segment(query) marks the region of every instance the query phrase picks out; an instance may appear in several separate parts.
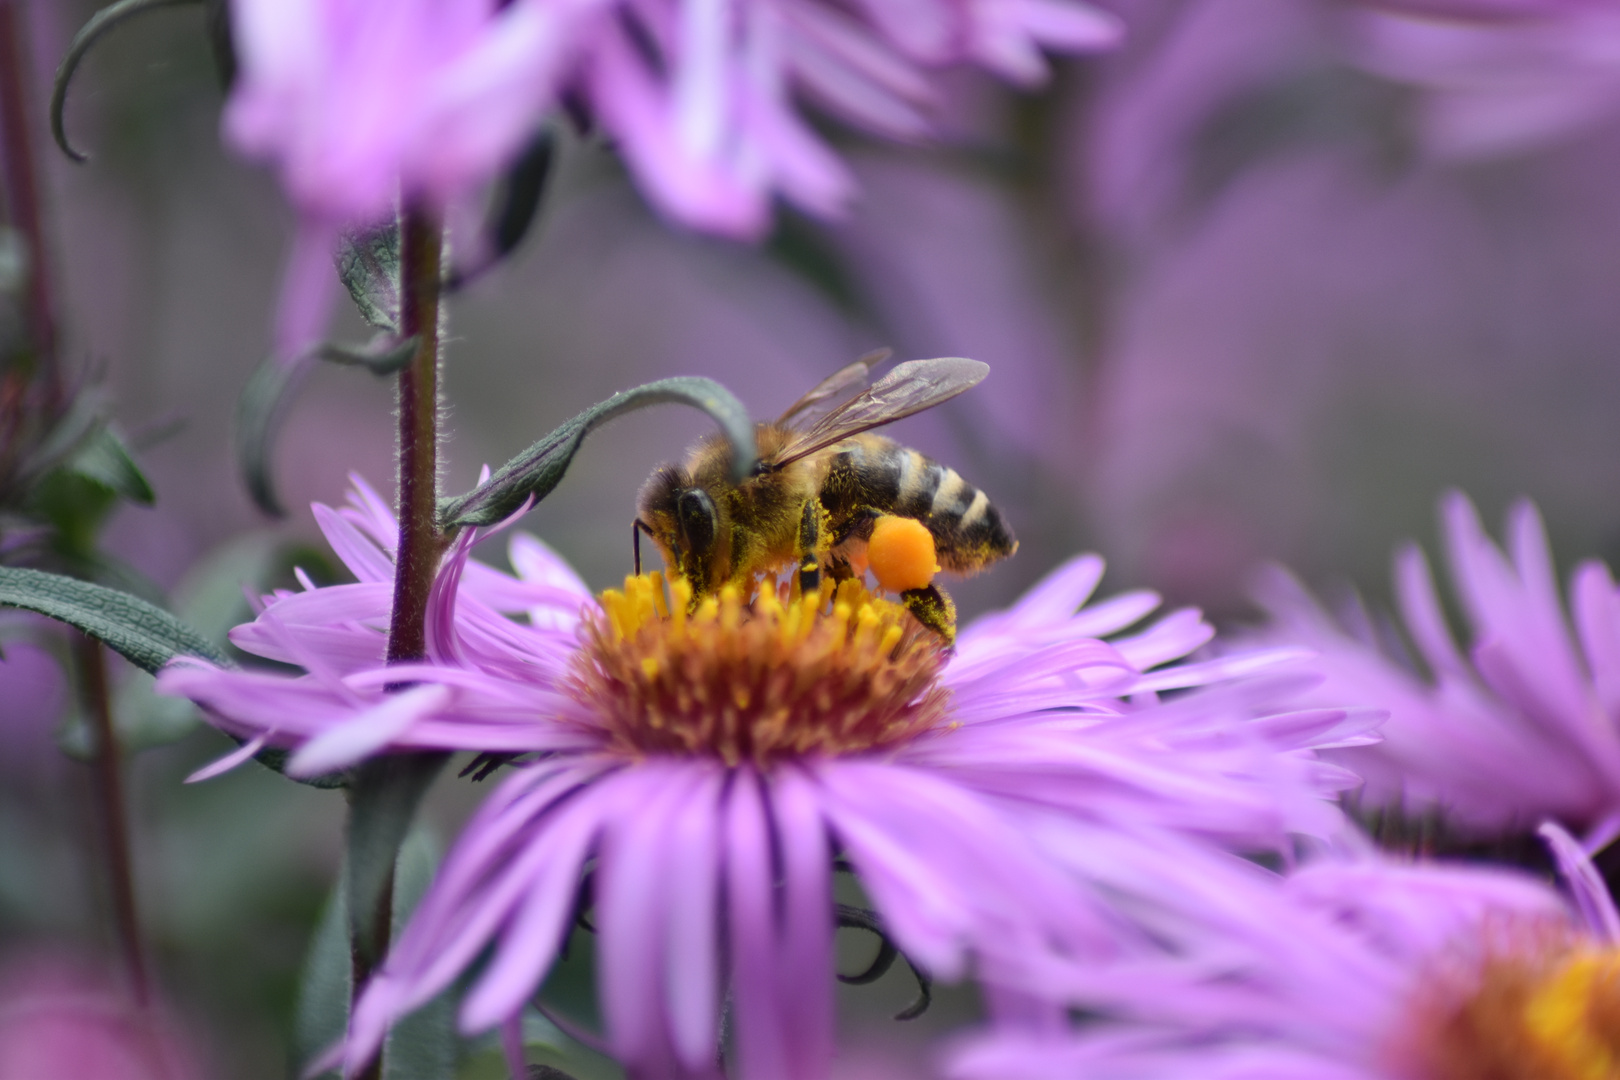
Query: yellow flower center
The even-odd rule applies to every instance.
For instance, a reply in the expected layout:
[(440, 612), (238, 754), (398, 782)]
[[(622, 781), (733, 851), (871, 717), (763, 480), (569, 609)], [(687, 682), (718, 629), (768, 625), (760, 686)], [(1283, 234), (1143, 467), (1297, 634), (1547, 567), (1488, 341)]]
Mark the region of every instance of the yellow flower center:
[(942, 724), (950, 693), (937, 680), (946, 658), (939, 638), (921, 627), (902, 607), (870, 594), (859, 581), (825, 582), (817, 593), (801, 597), (768, 576), (747, 592), (730, 585), (693, 606), (691, 586), (677, 578), (669, 583), (667, 597), (661, 573), (627, 577), (624, 589), (602, 593), (601, 612), (586, 622), (570, 685), (574, 694), (593, 709), (617, 749), (634, 753), (712, 753), (732, 765), (748, 759), (762, 764), (789, 755), (849, 753), (898, 745)]
[(1472, 987), (1450, 998), (1450, 1005), (1419, 1009), (1424, 1080), (1620, 1080), (1620, 948), (1553, 939), (1539, 943), (1539, 947), (1508, 949), (1490, 957), (1481, 967)]

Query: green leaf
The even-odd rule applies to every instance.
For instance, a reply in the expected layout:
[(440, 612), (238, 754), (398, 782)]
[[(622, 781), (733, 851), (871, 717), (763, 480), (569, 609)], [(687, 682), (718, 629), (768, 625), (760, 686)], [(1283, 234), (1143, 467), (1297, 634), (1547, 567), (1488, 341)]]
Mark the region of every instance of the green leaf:
[[(347, 1028), (352, 989), (352, 964), (348, 939), (347, 878), (345, 873), (339, 877), (327, 899), (309, 945), (299, 983), (294, 1016), (293, 1049), (301, 1076), (313, 1059), (343, 1037)], [(319, 1075), (322, 1079), (339, 1075), (335, 1069)]]
[(361, 367), (380, 377), (395, 374), (404, 369), (415, 356), (421, 338), (415, 335), (399, 340), (386, 333), (377, 335), (383, 340), (373, 342), (364, 347), (357, 348), (334, 343), (323, 344), (317, 351), (319, 358), (341, 366)]
[[(383, 1052), (383, 1080), (450, 1080), (455, 1074), (460, 1047), (455, 1020), (456, 984), (392, 1025)], [(398, 941), (408, 919), (431, 883), (439, 862), (439, 853), (428, 832), (420, 828), (412, 830), (400, 850), (395, 869), (392, 940)]]
[(420, 340), (414, 335), (399, 342), (390, 337), (358, 349), (326, 342), (305, 355), (292, 358), (266, 357), (254, 371), (238, 400), (235, 431), (237, 460), (242, 479), (256, 507), (274, 518), (286, 515), (275, 490), (271, 460), (276, 438), (301, 386), (317, 360), (364, 368), (381, 377), (396, 373), (412, 360)]
[(56, 73), (50, 108), (50, 123), (52, 134), (59, 148), (72, 160), (83, 163), (89, 158), (70, 144), (65, 131), (64, 113), (67, 90), (80, 62), (92, 46), (105, 34), (130, 17), (157, 8), (202, 2), (200, 0), (120, 0), (97, 12), (81, 29), (71, 43)]
[(296, 392), (312, 366), (312, 355), (283, 361), (271, 355), (265, 359), (253, 373), (238, 402), (235, 431), (237, 460), (244, 484), (256, 506), (271, 517), (286, 516), (274, 488), (270, 459), (276, 435)]
[(539, 131), (503, 174), (488, 217), (482, 225), (482, 243), (473, 246), (483, 249), (476, 261), (469, 265), (455, 265), (445, 279), (445, 291), (452, 293), (466, 286), (505, 259), (521, 244), (537, 217), (553, 171), (557, 139), (554, 128), (546, 127)]
[[(342, 1038), (346, 1030), (352, 994), (352, 961), (349, 937), (349, 875), (346, 867), (327, 900), (309, 947), (299, 985), (294, 1026), (294, 1051), (301, 1068)], [(384, 1047), (383, 1080), (446, 1080), (454, 1076), (461, 1045), (455, 1027), (454, 1002), (459, 986), (455, 984), (417, 1010), (394, 1023)], [(438, 846), (426, 829), (413, 829), (401, 846), (394, 867), (395, 879), (391, 919), (392, 937), (396, 942), (432, 880), (439, 862)], [(320, 1076), (336, 1077), (335, 1069)]]
[(679, 403), (701, 409), (713, 417), (733, 447), (733, 479), (742, 480), (752, 468), (757, 457), (753, 423), (742, 403), (721, 384), (704, 377), (677, 377), (654, 382), (619, 393), (579, 414), (503, 465), (487, 482), (460, 496), (440, 502), (439, 517), (444, 528), (493, 525), (514, 513), (530, 498), (537, 502), (545, 498), (561, 480), (587, 434), (605, 422), (622, 414), (660, 403)]
[(148, 481), (136, 464), (121, 438), (108, 427), (103, 426), (90, 437), (64, 466), (69, 471), (98, 483), (114, 493), (141, 505), (153, 505), (157, 499)]
[(0, 605), (32, 611), (71, 625), (108, 646), (148, 672), (154, 673), (175, 656), (194, 655), (228, 667), (230, 662), (200, 634), (165, 610), (127, 593), (61, 575), (21, 568), (0, 567)]
[(60, 568), (85, 578), (100, 578), (104, 560), (98, 551), (98, 539), (102, 524), (119, 503), (117, 494), (100, 481), (90, 479), (66, 468), (58, 468), (43, 476), (29, 493), (26, 505), (31, 512), (50, 526), (52, 533), (49, 546)]
[(32, 480), (52, 470), (72, 456), (95, 432), (104, 422), (108, 403), (104, 391), (99, 387), (91, 386), (77, 394), (68, 409), (39, 443), (27, 455), (17, 469), (25, 487)]
[(377, 329), (397, 333), (400, 320), (401, 238), (397, 220), (343, 233), (337, 253), (337, 268), (339, 276), (366, 322)]
[[(193, 567), (174, 589), (172, 606), (179, 618), (225, 655), (229, 629), (254, 617), (243, 590), (265, 591), (290, 559), (290, 545), (269, 532), (256, 532), (226, 542)], [(168, 744), (188, 735), (200, 722), (198, 711), (190, 700), (154, 693), (152, 677), (137, 673), (118, 688), (114, 708), (120, 743), (129, 753)]]

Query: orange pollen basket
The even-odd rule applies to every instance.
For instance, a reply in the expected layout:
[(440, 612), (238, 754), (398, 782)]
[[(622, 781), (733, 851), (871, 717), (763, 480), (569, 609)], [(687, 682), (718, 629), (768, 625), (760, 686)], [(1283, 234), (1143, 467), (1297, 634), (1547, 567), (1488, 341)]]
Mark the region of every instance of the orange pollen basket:
[(1474, 977), (1444, 996), (1447, 1003), (1424, 1003), (1416, 1012), (1415, 1042), (1422, 1080), (1620, 1080), (1620, 948), (1544, 935), (1545, 940), (1498, 951), (1482, 964)]
[(937, 636), (924, 629), (900, 606), (869, 594), (859, 581), (824, 582), (819, 592), (800, 598), (768, 576), (746, 594), (731, 585), (693, 605), (690, 585), (678, 578), (670, 582), (667, 597), (661, 573), (627, 577), (625, 589), (604, 592), (601, 612), (587, 621), (571, 678), (571, 691), (597, 715), (616, 749), (634, 754), (710, 753), (733, 765), (747, 760), (762, 764), (788, 756), (850, 753), (898, 745), (945, 723), (950, 692), (937, 681), (946, 658)]

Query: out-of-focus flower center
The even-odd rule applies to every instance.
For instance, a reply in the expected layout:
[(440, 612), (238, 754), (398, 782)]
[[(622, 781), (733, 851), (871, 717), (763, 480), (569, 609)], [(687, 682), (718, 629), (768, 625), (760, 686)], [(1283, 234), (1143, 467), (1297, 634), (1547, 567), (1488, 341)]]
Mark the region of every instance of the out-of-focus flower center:
[(1620, 1080), (1620, 947), (1599, 948), (1589, 943), (1560, 943), (1547, 948), (1513, 950), (1491, 958), (1482, 967), (1475, 988), (1446, 1009), (1423, 1010), (1424, 1080)]
[(792, 596), (769, 576), (746, 595), (731, 586), (691, 607), (692, 588), (683, 579), (671, 581), (667, 597), (661, 573), (627, 577), (625, 591), (609, 590), (601, 596), (602, 612), (587, 621), (572, 680), (573, 691), (599, 718), (617, 748), (634, 753), (711, 753), (734, 765), (745, 760), (763, 763), (789, 755), (850, 753), (900, 744), (944, 722), (950, 693), (937, 680), (946, 657), (938, 637), (922, 628), (902, 607), (872, 595), (857, 581), (825, 582), (815, 595)]

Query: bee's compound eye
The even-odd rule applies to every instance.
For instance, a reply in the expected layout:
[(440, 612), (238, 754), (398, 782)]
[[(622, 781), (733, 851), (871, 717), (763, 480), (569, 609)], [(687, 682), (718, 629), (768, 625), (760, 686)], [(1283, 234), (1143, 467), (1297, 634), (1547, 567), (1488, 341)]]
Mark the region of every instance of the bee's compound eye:
[(713, 546), (718, 529), (718, 515), (714, 504), (708, 493), (700, 489), (691, 489), (680, 493), (677, 504), (677, 514), (686, 549), (695, 553), (707, 553)]
[(867, 545), (867, 554), (870, 570), (884, 589), (896, 593), (928, 587), (939, 568), (934, 540), (926, 526), (912, 518), (886, 515), (878, 518)]

